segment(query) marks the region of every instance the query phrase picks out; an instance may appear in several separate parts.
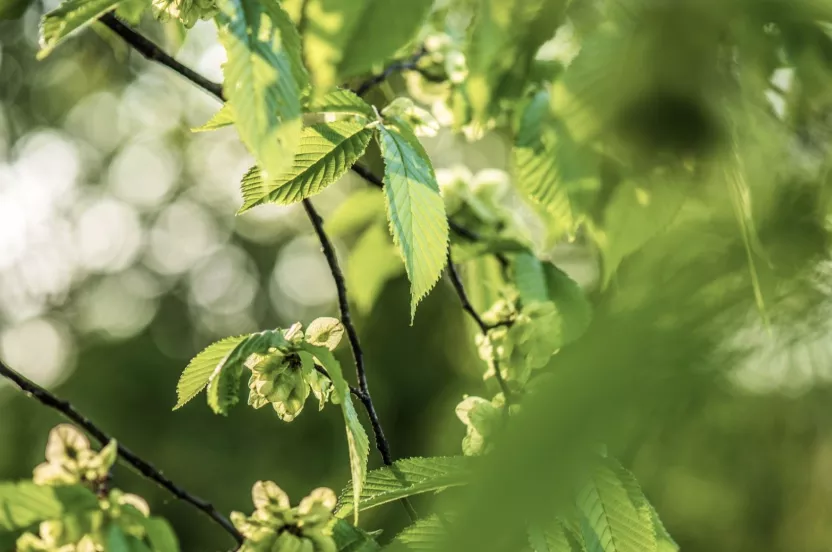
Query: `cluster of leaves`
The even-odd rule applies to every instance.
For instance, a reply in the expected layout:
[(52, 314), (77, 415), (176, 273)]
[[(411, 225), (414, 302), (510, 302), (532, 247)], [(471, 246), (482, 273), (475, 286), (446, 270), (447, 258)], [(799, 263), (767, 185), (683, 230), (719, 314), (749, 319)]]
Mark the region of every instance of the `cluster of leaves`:
[[(485, 456), (496, 447), (501, 430), (562, 348), (581, 340), (593, 313), (583, 289), (543, 255), (508, 200), (515, 190), (529, 202), (545, 226), (547, 245), (563, 238), (587, 240), (598, 252), (602, 268), (601, 288), (609, 288), (624, 261), (682, 218), (700, 216), (700, 204), (720, 197), (730, 202), (754, 274), (755, 231), (751, 219), (750, 182), (765, 183), (774, 178), (750, 161), (784, 151), (789, 138), (776, 120), (804, 130), (813, 115), (829, 107), (828, 54), (832, 41), (823, 26), (832, 20), (832, 6), (822, 0), (682, 0), (671, 3), (655, 0), (474, 0), (383, 2), (368, 0), (172, 0), (152, 3), (157, 16), (175, 18), (188, 28), (199, 19), (214, 19), (227, 56), (223, 86), (226, 103), (199, 131), (233, 125), (257, 163), (242, 179), (243, 212), (266, 203), (287, 205), (303, 201), (336, 182), (376, 143), (384, 166), (383, 201), (371, 193), (351, 195), (327, 226), (334, 233), (361, 232), (348, 267), (349, 276), (367, 283), (353, 301), (367, 311), (385, 280), (404, 271), (411, 282), (410, 315), (438, 281), (449, 255), (466, 266), (471, 299), (485, 311), (477, 340), (487, 379), (500, 385), (493, 398), (467, 397), (456, 409), (467, 430), (462, 449), (466, 456)], [(238, 401), (240, 378), (249, 369), (249, 404), (256, 409), (269, 403), (284, 422), (299, 415), (309, 395), (341, 405), (349, 446), (353, 482), (340, 500), (339, 516), (401, 498), (465, 484), (469, 458), (407, 460), (367, 474), (368, 437), (359, 422), (341, 368), (332, 353), (344, 329), (334, 319), (318, 319), (303, 332), (300, 325), (221, 340), (193, 358), (179, 381), (177, 409), (206, 388), (209, 407), (222, 415)], [(528, 541), (535, 552), (587, 550), (595, 552), (662, 551), (676, 549), (630, 474), (615, 462), (604, 458), (577, 495), (569, 515), (528, 529)], [(272, 487), (271, 497), (255, 498), (256, 513), (245, 521), (247, 546), (290, 550), (331, 545), (308, 536), (329, 526), (336, 545), (379, 547), (367, 534), (324, 521), (328, 497), (291, 510), (286, 497)], [(438, 176), (418, 137), (443, 125), (473, 140), (492, 128), (510, 135), (512, 175), (487, 171), (474, 176), (462, 169)], [(384, 106), (372, 104), (340, 86), (414, 50), (417, 40), (424, 54), (406, 80), (412, 98), (429, 107), (435, 119), (412, 101), (387, 95)], [(116, 0), (67, 0), (43, 19), (43, 56), (71, 33), (122, 4)], [(390, 547), (429, 549), (454, 515), (445, 511), (418, 522), (395, 539)], [(797, 92), (780, 91), (789, 110), (778, 116), (768, 99), (772, 72), (785, 65), (794, 71)], [(470, 229), (468, 239), (450, 240), (448, 217)], [(308, 515), (322, 517), (302, 529)]]
[(17, 535), (14, 550), (21, 552), (92, 552), (109, 551), (142, 552), (175, 552), (179, 550), (177, 540), (166, 520), (150, 516), (148, 505), (141, 497), (109, 488), (110, 470), (117, 458), (117, 444), (113, 440), (98, 452), (93, 451), (87, 438), (71, 425), (58, 425), (50, 433), (46, 448), (46, 462), (36, 467), (31, 481), (0, 484), (0, 546)]

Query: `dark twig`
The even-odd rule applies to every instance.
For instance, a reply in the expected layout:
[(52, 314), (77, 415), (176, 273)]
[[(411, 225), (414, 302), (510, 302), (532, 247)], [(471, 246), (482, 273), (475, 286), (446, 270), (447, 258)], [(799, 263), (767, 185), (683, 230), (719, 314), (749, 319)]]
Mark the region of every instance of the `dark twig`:
[[(343, 273), (340, 268), (334, 248), (324, 229), (324, 222), (322, 218), (317, 212), (309, 199), (303, 199), (303, 205), (318, 237), (325, 257), (336, 285), (341, 321), (346, 330), (355, 362), (360, 394), (355, 395), (363, 405), (369, 417), (375, 435), (376, 445), (385, 465), (390, 466), (394, 463), (389, 444), (385, 436), (377, 413), (373, 403), (369, 388), (363, 354), (357, 332), (351, 318), (346, 283)], [(401, 500), (413, 522), (418, 518), (417, 514), (411, 504), (405, 499)]]
[[(145, 477), (155, 482), (178, 498), (192, 505), (206, 514), (231, 535), (238, 543), (243, 544), (243, 537), (233, 524), (212, 505), (203, 499), (189, 493), (174, 483), (159, 470), (149, 463), (139, 457), (119, 443), (118, 448), (118, 455), (127, 463), (132, 466)], [(9, 367), (0, 360), (0, 375), (11, 381), (22, 391), (47, 407), (56, 411), (66, 418), (82, 428), (93, 437), (102, 445), (110, 442), (112, 438), (85, 416), (76, 410), (70, 402), (60, 399)]]
[(124, 40), (130, 46), (149, 60), (156, 62), (169, 68), (219, 99), (224, 100), (222, 88), (220, 84), (211, 81), (179, 62), (165, 52), (157, 45), (122, 22), (111, 12), (102, 16), (99, 20)]
[[(363, 403), (364, 396), (363, 392), (359, 389), (349, 384), (349, 392), (353, 395)], [(321, 365), (315, 364), (315, 370), (319, 373), (325, 377), (330, 380), (332, 379), (327, 370)]]
[(392, 74), (402, 71), (418, 71), (424, 75), (417, 67), (418, 62), (428, 53), (426, 48), (423, 46), (410, 57), (406, 59), (394, 62), (389, 65), (380, 73), (371, 77), (362, 83), (354, 90), (358, 96), (362, 96), (372, 88), (388, 79)]
[[(489, 331), (499, 326), (505, 325), (509, 322), (502, 322), (495, 324), (487, 324), (476, 311), (470, 301), (459, 274), (453, 262), (449, 247), (447, 261), (447, 273), (458, 296), (461, 302), (463, 310), (472, 318), (479, 328), (483, 336), (487, 336)], [(507, 406), (511, 403), (513, 396), (511, 391), (501, 372), (498, 361), (495, 359), (492, 360), (496, 379), (501, 391), (503, 392)]]

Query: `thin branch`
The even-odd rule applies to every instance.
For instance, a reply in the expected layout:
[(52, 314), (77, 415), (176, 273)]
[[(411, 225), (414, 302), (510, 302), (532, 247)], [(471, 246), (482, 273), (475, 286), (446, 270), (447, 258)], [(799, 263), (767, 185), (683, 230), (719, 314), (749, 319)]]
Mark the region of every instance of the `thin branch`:
[[(479, 328), (483, 336), (487, 336), (488, 332), (492, 329), (501, 325), (506, 325), (503, 323), (488, 325), (476, 311), (470, 301), (459, 274), (453, 262), (449, 247), (447, 261), (447, 272), (455, 290), (462, 304), (462, 308), (472, 318)], [(499, 386), (504, 395), (507, 407), (512, 401), (513, 395), (501, 372), (498, 362), (494, 358), (493, 363), (496, 379)]]
[(224, 98), (221, 85), (206, 78), (176, 60), (165, 52), (157, 45), (122, 22), (111, 12), (103, 15), (99, 20), (124, 40), (130, 46), (146, 58), (169, 68), (222, 101)]
[[(349, 384), (349, 392), (353, 395), (358, 399), (363, 402), (364, 395), (361, 390)], [(322, 366), (318, 364), (314, 365), (316, 371), (331, 381), (332, 379), (327, 370)]]
[[(137, 470), (140, 474), (156, 483), (167, 490), (176, 497), (192, 505), (206, 514), (231, 535), (239, 544), (243, 544), (243, 537), (230, 521), (217, 510), (214, 506), (203, 499), (191, 494), (174, 483), (159, 470), (119, 443), (118, 448), (118, 456)], [(37, 400), (45, 406), (58, 412), (64, 417), (81, 427), (102, 445), (109, 443), (113, 439), (89, 419), (74, 408), (70, 402), (60, 399), (0, 361), (0, 376), (4, 377), (16, 385), (20, 390)]]
[[(352, 320), (348, 300), (347, 288), (345, 278), (340, 268), (334, 248), (324, 229), (324, 222), (309, 199), (304, 199), (302, 203), (318, 237), (325, 257), (336, 286), (341, 317), (341, 322), (345, 327), (355, 362), (360, 394), (356, 396), (362, 403), (369, 417), (375, 437), (376, 445), (385, 465), (390, 466), (394, 463), (389, 444), (384, 434), (380, 420), (374, 406), (369, 388), (363, 354), (358, 335)], [(401, 500), (413, 522), (419, 517), (407, 499)]]
[(410, 57), (404, 60), (400, 60), (392, 63), (385, 68), (380, 74), (371, 77), (358, 86), (354, 91), (357, 96), (362, 96), (375, 86), (387, 80), (392, 74), (402, 71), (418, 71), (423, 74), (417, 67), (418, 62), (428, 53), (426, 48), (423, 46)]

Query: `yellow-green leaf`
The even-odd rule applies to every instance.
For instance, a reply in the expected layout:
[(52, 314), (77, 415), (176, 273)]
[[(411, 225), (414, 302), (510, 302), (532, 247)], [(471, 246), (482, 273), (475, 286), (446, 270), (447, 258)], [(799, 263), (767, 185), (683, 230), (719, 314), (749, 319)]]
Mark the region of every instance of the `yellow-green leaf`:
[(267, 203), (286, 204), (295, 203), (318, 193), (344, 175), (363, 154), (373, 134), (363, 123), (350, 120), (344, 120), (326, 124), (317, 124), (303, 130), (299, 147), (292, 166), (274, 179), (264, 179), (261, 171), (258, 166), (253, 167), (243, 178), (241, 185), (244, 203), (237, 214), (243, 213), (255, 206)]
[(71, 33), (91, 23), (118, 4), (120, 0), (67, 0), (45, 15), (41, 21), (40, 36), (41, 49), (37, 55), (38, 59), (42, 59), (49, 55), (53, 49)]
[(379, 127), (379, 141), (385, 165), (384, 186), (391, 233), (402, 257), (411, 283), (411, 320), (415, 315), (416, 307), (438, 281), (446, 262), (449, 235), (447, 218), (434, 171), (428, 156), (408, 125), (400, 120), (396, 119)]

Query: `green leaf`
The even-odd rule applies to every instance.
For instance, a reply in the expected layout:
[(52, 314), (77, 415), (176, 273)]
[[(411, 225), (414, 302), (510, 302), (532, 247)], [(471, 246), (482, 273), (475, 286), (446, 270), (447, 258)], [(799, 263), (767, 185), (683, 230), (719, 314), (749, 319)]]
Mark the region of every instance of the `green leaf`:
[(534, 96), (523, 112), (517, 133), (513, 153), (514, 169), (518, 190), (542, 210), (544, 221), (551, 234), (550, 239), (560, 238), (564, 234), (573, 234), (580, 219), (580, 193), (594, 189), (597, 184), (598, 170), (598, 159), (589, 151), (578, 146), (569, 136), (565, 128), (553, 118), (550, 112), (550, 100), (548, 91), (541, 91)]
[(447, 218), (433, 168), (427, 154), (408, 125), (400, 120), (396, 119), (389, 124), (379, 125), (379, 141), (385, 165), (384, 187), (391, 233), (402, 257), (411, 283), (411, 321), (415, 315), (416, 306), (436, 284), (446, 263), (449, 234)]
[(448, 521), (442, 519), (435, 514), (417, 521), (405, 529), (395, 537), (393, 541), (385, 548), (385, 552), (395, 552), (407, 550), (418, 551), (433, 551), (437, 549), (437, 545), (441, 542), (447, 533)]
[[(304, 342), (299, 346), (314, 355), (327, 371), (333, 384), (335, 394), (340, 402), (345, 423), (349, 451), (353, 496), (361, 496), (367, 474), (367, 465), (369, 450), (369, 440), (354, 408), (348, 384), (344, 378), (340, 364), (326, 347), (317, 346)], [(354, 510), (354, 522), (358, 522), (359, 508)]]
[(361, 529), (350, 524), (343, 520), (338, 520), (333, 527), (333, 532), (332, 536), (336, 543), (338, 552), (377, 552), (382, 549), (369, 534)]
[(567, 2), (563, 0), (479, 0), (475, 17), (469, 28), (469, 42), (466, 55), (469, 71), (467, 82), (468, 97), (475, 116), (480, 120), (490, 115), (499, 98), (513, 99), (521, 94), (527, 82), (537, 50), (546, 41), (553, 37), (563, 18), (563, 12)]
[(178, 400), (173, 409), (176, 410), (182, 407), (206, 387), (215, 371), (222, 368), (229, 356), (240, 343), (246, 340), (248, 336), (229, 337), (209, 346), (191, 360), (180, 377), (177, 387)]
[(368, 187), (362, 187), (352, 192), (336, 209), (326, 220), (325, 228), (330, 235), (340, 237), (346, 236), (363, 231), (372, 223), (378, 221), (384, 221), (386, 217), (384, 196), (379, 190)]
[(8, 531), (25, 528), (44, 520), (57, 519), (68, 514), (95, 510), (99, 508), (98, 500), (93, 492), (81, 485), (71, 485), (51, 487), (37, 485), (30, 481), (23, 481), (18, 483), (0, 483), (0, 530)]
[(311, 73), (313, 86), (324, 91), (349, 78), (369, 71), (374, 65), (383, 63), (413, 39), (430, 10), (434, 0), (409, 0), (405, 2), (384, 0), (309, 0), (306, 4), (304, 33), (303, 38), (304, 56)]
[(143, 524), (146, 531), (146, 537), (150, 545), (154, 552), (177, 552), (180, 550), (178, 540), (169, 522), (163, 518), (157, 517), (149, 517), (143, 519)]
[(42, 59), (49, 55), (55, 47), (73, 32), (87, 25), (115, 7), (120, 0), (67, 0), (55, 9), (47, 13), (41, 21), (40, 34), (40, 44), (41, 48), (37, 55), (38, 59)]
[(656, 180), (646, 185), (631, 179), (619, 183), (610, 202), (605, 208), (603, 228), (595, 228), (593, 234), (603, 257), (603, 281), (606, 286), (622, 260), (639, 249), (662, 230), (671, 224), (682, 205), (685, 198), (683, 183), (675, 181)]
[(267, 175), (279, 175), (290, 165), (300, 140), (302, 124), (300, 94), (302, 83), (298, 82), (293, 66), (293, 56), (290, 43), (284, 42), (286, 33), (280, 31), (292, 23), (286, 14), (275, 0), (218, 0), (219, 12), (216, 17), (220, 41), (228, 54), (224, 68), (224, 91), (233, 110), (239, 135)]
[(558, 334), (558, 341), (561, 347), (574, 341), (584, 334), (589, 326), (592, 318), (592, 307), (581, 287), (565, 273), (550, 263), (545, 263), (543, 267), (546, 281), (548, 299), (555, 305), (560, 323)]
[(642, 509), (634, 503), (628, 490), (613, 470), (605, 466), (598, 467), (578, 497), (578, 507), (582, 514), (581, 527), (583, 538), (587, 545), (588, 552), (656, 552), (657, 548), (656, 536), (650, 518), (645, 519)]
[[(358, 312), (366, 314), (371, 310), (377, 298), (389, 281), (404, 273), (404, 267), (394, 246), (390, 242), (387, 230), (380, 224), (374, 224), (368, 228), (356, 242), (349, 255), (346, 268), (349, 285), (350, 297), (357, 308)], [(377, 197), (381, 198), (380, 194), (376, 193)]]
[(313, 98), (304, 110), (308, 113), (333, 113), (362, 115), (369, 120), (375, 120), (376, 114), (371, 105), (366, 102), (350, 90), (338, 88), (330, 91), (319, 98)]
[[(359, 509), (364, 511), (374, 507), (400, 499), (423, 493), (443, 490), (447, 488), (467, 484), (472, 464), (471, 458), (461, 457), (432, 457), (430, 458), (413, 458), (396, 461), (393, 465), (371, 471), (367, 476), (363, 490), (360, 496)], [(354, 491), (348, 488), (342, 494), (336, 514), (339, 517), (344, 517), (354, 510)]]
[(276, 178), (265, 180), (256, 165), (243, 177), (242, 188), (244, 203), (237, 214), (243, 213), (255, 206), (267, 203), (273, 203), (285, 205), (298, 202), (322, 191), (329, 185), (341, 178), (363, 154), (374, 133), (360, 122), (344, 120), (326, 124), (318, 124), (304, 129), (301, 138), (300, 145), (292, 166)]
[(548, 298), (548, 294), (543, 264), (535, 255), (527, 251), (513, 255), (512, 262), (514, 273), (515, 283), (521, 299), (524, 305), (528, 305), (532, 303), (546, 301)]
[(192, 132), (203, 132), (216, 130), (234, 124), (234, 118), (233, 109), (230, 103), (225, 103), (207, 122), (200, 126), (192, 129)]

